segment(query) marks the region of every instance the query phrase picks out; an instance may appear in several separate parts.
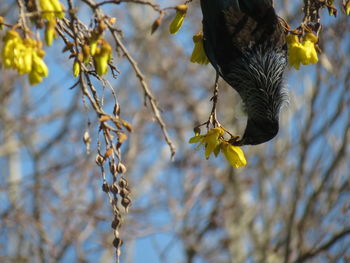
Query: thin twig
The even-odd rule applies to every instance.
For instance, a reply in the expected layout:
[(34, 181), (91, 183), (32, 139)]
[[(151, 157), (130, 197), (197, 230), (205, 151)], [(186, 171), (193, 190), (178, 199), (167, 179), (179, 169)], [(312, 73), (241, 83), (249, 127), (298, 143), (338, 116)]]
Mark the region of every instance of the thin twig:
[(108, 24), (108, 26), (117, 45), (120, 49), (129, 62), (133, 69), (139, 81), (144, 92), (146, 98), (149, 102), (154, 116), (161, 128), (164, 138), (166, 142), (170, 148), (171, 154), (171, 158), (173, 158), (176, 152), (176, 149), (168, 134), (167, 128), (165, 123), (162, 118), (159, 107), (158, 108), (157, 102), (152, 93), (146, 81), (144, 76), (136, 62), (122, 42), (119, 37), (117, 33), (112, 26)]

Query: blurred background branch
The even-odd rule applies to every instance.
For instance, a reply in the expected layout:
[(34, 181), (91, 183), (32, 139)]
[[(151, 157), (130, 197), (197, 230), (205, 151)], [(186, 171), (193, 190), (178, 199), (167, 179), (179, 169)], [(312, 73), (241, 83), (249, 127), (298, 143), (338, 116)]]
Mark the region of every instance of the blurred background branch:
[[(79, 78), (72, 78), (73, 61), (68, 59), (70, 54), (60, 52), (67, 44), (61, 36), (46, 51), (45, 61), (50, 69), (50, 76), (36, 87), (29, 87), (26, 79), (18, 76), (14, 71), (2, 70), (0, 76), (0, 262), (114, 262), (115, 249), (112, 245), (111, 223), (123, 219), (120, 236), (123, 241), (121, 262), (269, 262), (350, 262), (349, 202), (350, 194), (349, 174), (350, 104), (350, 64), (347, 56), (350, 52), (349, 18), (339, 11), (337, 18), (329, 17), (326, 8), (320, 12), (323, 28), (319, 35), (322, 52), (318, 65), (303, 67), (298, 71), (289, 70), (286, 80), (289, 87), (289, 106), (284, 108), (281, 117), (281, 129), (276, 139), (263, 145), (244, 148), (248, 159), (248, 167), (233, 171), (221, 158), (204, 161), (202, 152), (197, 152), (187, 142), (193, 135), (192, 129), (210, 116), (212, 91), (215, 75), (213, 68), (189, 63), (193, 35), (201, 29), (201, 16), (199, 1), (192, 1), (183, 28), (176, 36), (169, 36), (168, 26), (174, 14), (173, 9), (180, 1), (115, 1), (95, 2), (87, 1), (74, 1), (77, 19), (74, 25), (78, 36), (99, 18), (96, 7), (107, 24), (113, 16), (117, 20), (104, 37), (114, 48), (113, 65), (121, 72), (115, 76), (98, 77), (87, 67), (82, 66), (82, 73)], [(221, 80), (218, 98), (218, 117), (223, 125), (235, 134), (241, 134), (246, 120), (238, 94)], [(302, 2), (281, 1), (274, 1), (277, 12), (295, 29), (303, 19)], [(108, 189), (112, 210), (101, 188), (104, 183), (121, 189), (120, 179), (127, 179), (133, 202), (127, 215), (121, 205), (121, 198), (116, 198), (112, 188)], [(18, 11), (15, 1), (3, 1), (1, 5), (0, 13), (10, 25), (17, 23)], [(114, 150), (113, 161), (107, 158), (103, 165), (104, 178), (94, 160), (98, 151), (103, 158), (110, 146)], [(120, 112), (120, 120), (125, 120), (133, 127), (133, 133), (119, 130), (114, 125), (116, 106)], [(71, 42), (72, 21), (68, 19), (58, 24), (62, 34)], [(109, 170), (122, 161), (128, 169), (124, 175), (109, 176)], [(171, 151), (163, 137), (170, 138), (177, 151), (173, 162), (169, 158)], [(153, 22), (162, 15), (162, 23), (154, 35), (150, 34)], [(89, 134), (91, 154), (87, 154), (83, 138), (85, 131)], [(128, 139), (117, 149), (119, 133), (127, 134)], [(91, 104), (82, 86), (90, 92), (95, 105)], [(110, 116), (105, 126), (101, 120), (103, 116)], [(341, 10), (339, 0), (336, 5)], [(39, 29), (33, 32), (40, 35)]]

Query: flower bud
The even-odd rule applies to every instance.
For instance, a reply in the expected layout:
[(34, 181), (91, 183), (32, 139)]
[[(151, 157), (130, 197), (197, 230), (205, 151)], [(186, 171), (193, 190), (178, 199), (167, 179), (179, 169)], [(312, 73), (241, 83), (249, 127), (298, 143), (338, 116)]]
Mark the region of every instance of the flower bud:
[(50, 21), (46, 23), (45, 36), (45, 41), (48, 46), (51, 46), (54, 38), (56, 37), (55, 27), (56, 25), (56, 21)]
[(182, 5), (178, 5), (174, 8), (178, 11), (181, 12), (186, 13), (188, 9), (188, 6), (185, 4), (180, 4)]
[(159, 18), (157, 19), (153, 22), (151, 30), (151, 34), (153, 34), (159, 27), (161, 23), (161, 19)]
[[(179, 10), (176, 7), (177, 11), (175, 17), (171, 23), (169, 29), (170, 33), (172, 34), (176, 34), (178, 32), (182, 25), (185, 17), (186, 15), (186, 11), (184, 11), (184, 9), (180, 7)], [(180, 6), (182, 6), (181, 4)]]
[(344, 2), (344, 6), (343, 4), (345, 14), (349, 16), (350, 14), (350, 0), (348, 0), (345, 4)]
[(74, 77), (78, 77), (78, 76), (80, 73), (80, 63), (76, 60), (75, 59), (73, 66), (73, 75)]

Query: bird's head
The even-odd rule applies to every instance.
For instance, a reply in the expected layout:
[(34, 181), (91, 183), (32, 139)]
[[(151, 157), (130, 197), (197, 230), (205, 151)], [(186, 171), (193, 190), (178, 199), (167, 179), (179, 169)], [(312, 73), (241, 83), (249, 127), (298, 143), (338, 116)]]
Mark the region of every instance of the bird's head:
[(246, 128), (243, 136), (241, 140), (236, 141), (234, 144), (238, 146), (247, 145), (255, 145), (263, 143), (270, 140), (276, 136), (278, 132), (279, 128), (279, 125), (278, 120), (272, 120), (265, 118), (267, 119), (248, 119)]

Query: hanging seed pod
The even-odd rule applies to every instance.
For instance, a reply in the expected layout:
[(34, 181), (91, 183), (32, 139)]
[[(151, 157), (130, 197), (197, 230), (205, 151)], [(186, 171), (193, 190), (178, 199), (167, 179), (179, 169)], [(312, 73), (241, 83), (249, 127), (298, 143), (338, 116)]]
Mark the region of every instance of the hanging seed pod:
[(111, 224), (111, 228), (114, 229), (118, 229), (121, 225), (121, 220), (117, 217), (115, 215), (114, 219)]
[(128, 136), (124, 133), (119, 133), (118, 136), (118, 141), (120, 145), (122, 144), (127, 140)]
[(107, 27), (107, 26), (103, 20), (102, 19), (99, 23), (98, 28), (98, 32), (101, 34)]
[(127, 170), (126, 166), (122, 163), (118, 163), (117, 168), (118, 173), (120, 174), (124, 174)]
[(111, 147), (109, 148), (108, 148), (104, 156), (105, 159), (109, 158), (113, 153), (113, 148)]
[(107, 182), (103, 182), (102, 189), (105, 193), (108, 193), (109, 191), (109, 186)]
[(122, 124), (129, 132), (132, 132), (133, 129), (131, 124), (126, 121), (123, 121)]
[(97, 154), (95, 160), (97, 165), (102, 166), (105, 160), (104, 157), (99, 154)]
[(115, 175), (117, 172), (117, 165), (114, 163), (110, 163), (110, 167), (109, 165), (110, 169), (110, 171), (112, 175)]
[(83, 136), (83, 140), (84, 144), (86, 144), (91, 143), (91, 139), (88, 131), (85, 131), (84, 135)]
[(115, 238), (113, 241), (113, 246), (116, 248), (120, 248), (121, 247), (123, 242), (122, 241), (120, 238)]
[(111, 187), (110, 190), (112, 193), (116, 195), (119, 194), (120, 190), (120, 189), (116, 182), (114, 182)]
[(119, 181), (119, 186), (122, 188), (126, 188), (128, 185), (128, 183), (126, 179), (122, 177), (121, 177)]
[(152, 34), (158, 29), (161, 24), (162, 20), (161, 22), (161, 18), (156, 19), (154, 22), (153, 22), (151, 30), (151, 34)]
[(116, 22), (116, 18), (115, 17), (111, 17), (108, 22), (112, 25)]
[(124, 188), (122, 190), (121, 188), (120, 195), (123, 199), (124, 198), (128, 196), (130, 192), (129, 193), (128, 189)]
[(111, 119), (111, 116), (107, 115), (103, 115), (99, 118), (99, 122), (103, 122), (107, 121)]
[(121, 202), (122, 205), (125, 209), (127, 211), (131, 204), (131, 201), (129, 197), (126, 197), (122, 199)]

